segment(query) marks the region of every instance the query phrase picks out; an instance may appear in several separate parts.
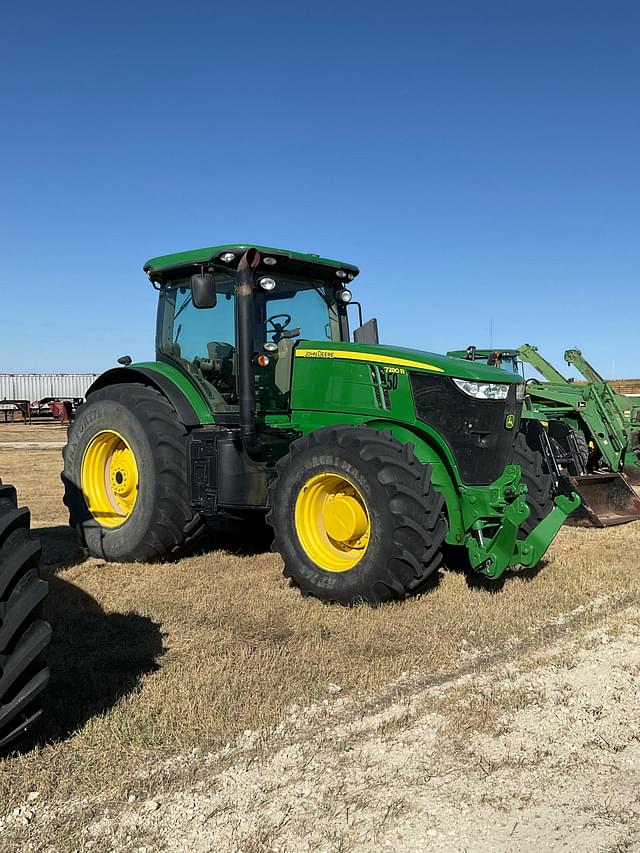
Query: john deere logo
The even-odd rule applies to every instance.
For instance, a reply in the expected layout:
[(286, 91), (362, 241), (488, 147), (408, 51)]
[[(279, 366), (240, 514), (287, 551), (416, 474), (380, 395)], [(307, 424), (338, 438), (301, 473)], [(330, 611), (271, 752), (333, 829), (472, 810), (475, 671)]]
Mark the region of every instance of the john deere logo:
[(515, 415), (511, 414), (506, 415), (505, 425), (506, 429), (511, 429), (514, 427), (515, 423)]

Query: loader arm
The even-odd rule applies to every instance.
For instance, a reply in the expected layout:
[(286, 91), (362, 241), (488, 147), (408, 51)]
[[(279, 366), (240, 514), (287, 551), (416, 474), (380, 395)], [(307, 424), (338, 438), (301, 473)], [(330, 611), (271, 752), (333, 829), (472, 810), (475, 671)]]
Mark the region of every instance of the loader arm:
[(528, 363), (544, 377), (549, 382), (564, 384), (569, 384), (567, 379), (546, 360), (540, 354), (537, 347), (528, 344), (524, 344), (517, 348), (522, 361)]
[(598, 399), (600, 406), (606, 410), (613, 429), (619, 433), (621, 442), (623, 434), (625, 444), (629, 442), (630, 436), (628, 427), (631, 419), (631, 409), (625, 412), (626, 401), (619, 395), (615, 393), (607, 380), (603, 378), (583, 356), (579, 349), (570, 349), (565, 352), (564, 357), (567, 364), (573, 364), (591, 385), (593, 393)]
[(637, 430), (640, 410), (638, 406), (637, 398), (629, 397), (616, 393), (610, 382), (600, 375), (594, 367), (585, 359), (580, 350), (576, 349), (570, 349), (565, 352), (564, 357), (566, 362), (575, 366), (578, 371), (590, 382), (596, 386), (603, 399), (618, 421), (617, 415), (619, 415), (621, 427), (630, 437), (629, 430)]
[(564, 354), (564, 358), (568, 365), (573, 365), (582, 375), (587, 381), (598, 383), (603, 383), (606, 381), (584, 357), (579, 349), (568, 349)]

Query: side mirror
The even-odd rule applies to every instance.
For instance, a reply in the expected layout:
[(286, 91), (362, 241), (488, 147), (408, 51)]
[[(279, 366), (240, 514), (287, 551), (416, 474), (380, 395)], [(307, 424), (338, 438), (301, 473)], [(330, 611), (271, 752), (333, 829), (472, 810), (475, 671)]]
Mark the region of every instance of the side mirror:
[(379, 339), (377, 321), (374, 317), (354, 330), (354, 342), (364, 344), (379, 344)]
[(191, 276), (191, 287), (192, 299), (194, 307), (198, 309), (203, 309), (215, 307), (217, 300), (215, 278), (213, 274), (209, 273), (203, 273), (201, 274), (195, 274)]

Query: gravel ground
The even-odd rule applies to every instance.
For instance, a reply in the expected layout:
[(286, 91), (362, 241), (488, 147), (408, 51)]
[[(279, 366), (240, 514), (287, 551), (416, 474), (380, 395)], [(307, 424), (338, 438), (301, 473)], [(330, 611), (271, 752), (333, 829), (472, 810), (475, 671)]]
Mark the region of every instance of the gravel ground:
[(175, 563), (112, 565), (84, 557), (67, 525), (60, 472), (61, 426), (52, 424), (0, 429), (0, 439), (21, 449), (0, 449), (0, 474), (17, 487), (44, 547), (44, 571), (51, 585), (47, 614), (54, 625), (51, 685), (38, 741), (0, 762), (0, 851), (238, 851), (256, 853), (297, 851), (546, 850), (626, 851), (638, 848), (638, 705), (637, 701), (640, 522), (606, 530), (563, 529), (537, 571), (509, 573), (503, 583), (489, 590), (449, 567), (425, 596), (381, 608), (331, 608), (301, 597), (282, 581), (280, 560), (228, 533), (214, 544)]
[[(638, 702), (640, 662), (639, 610), (633, 607), (612, 618), (603, 615), (602, 626), (518, 651), (518, 655), (469, 660), (462, 674), (440, 683), (422, 684), (408, 674), (387, 693), (366, 703), (342, 700), (338, 684), (327, 685), (328, 700), (306, 709), (292, 707), (280, 724), (267, 731), (249, 731), (217, 754), (178, 756), (151, 771), (164, 780), (173, 776), (177, 782), (171, 794), (138, 802), (133, 796), (119, 810), (107, 809), (85, 827), (75, 849), (158, 851), (320, 851), (521, 851), (538, 850), (623, 851), (640, 849), (640, 707)], [(6, 817), (0, 827), (16, 839), (12, 830), (34, 822), (41, 828), (22, 849), (46, 850), (47, 825), (66, 819), (63, 813), (39, 812), (36, 796)]]

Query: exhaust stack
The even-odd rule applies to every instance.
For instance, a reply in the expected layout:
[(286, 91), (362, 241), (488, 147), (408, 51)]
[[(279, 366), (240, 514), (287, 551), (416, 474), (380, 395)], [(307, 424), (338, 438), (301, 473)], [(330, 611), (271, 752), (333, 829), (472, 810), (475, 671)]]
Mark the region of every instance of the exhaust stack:
[(253, 292), (255, 281), (255, 270), (261, 259), (260, 253), (256, 249), (252, 248), (247, 250), (240, 260), (237, 270), (236, 292), (237, 296), (237, 333), (236, 348), (238, 356), (238, 371), (237, 386), (239, 402), (239, 415), (240, 431), (243, 444), (248, 451), (257, 445), (255, 398), (255, 382), (253, 366), (253, 329), (254, 325)]

